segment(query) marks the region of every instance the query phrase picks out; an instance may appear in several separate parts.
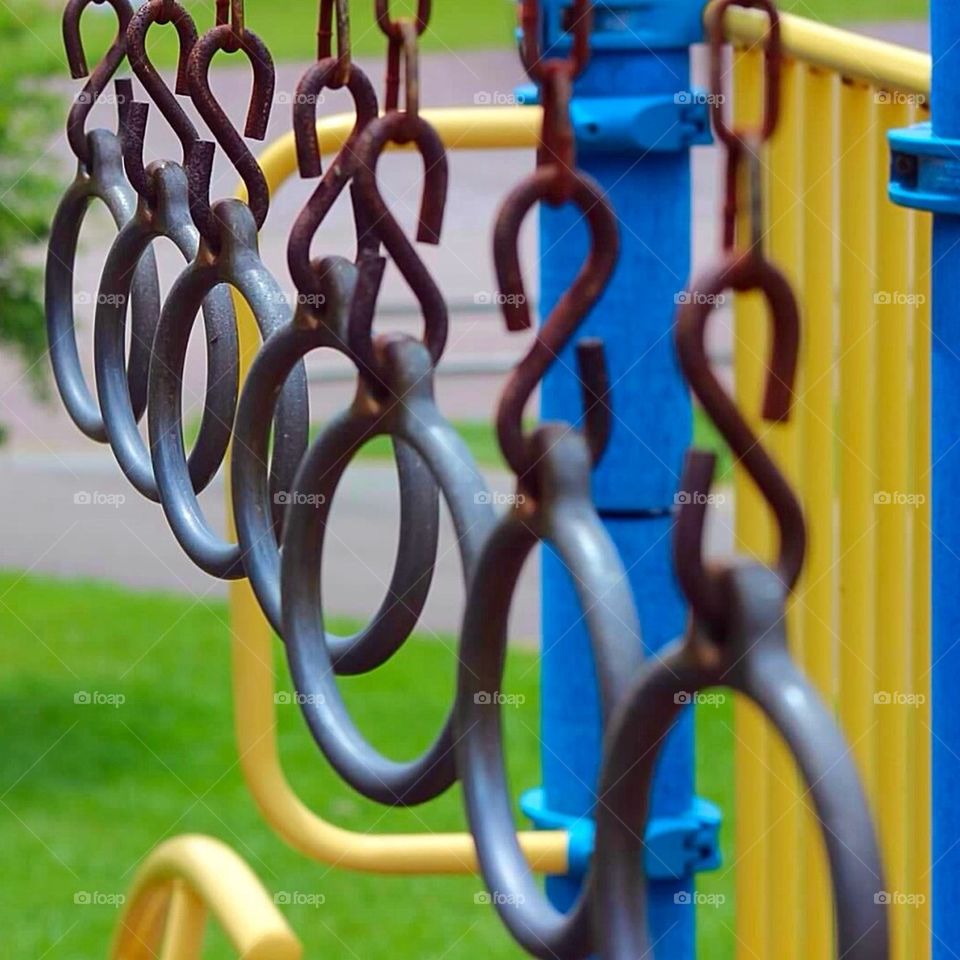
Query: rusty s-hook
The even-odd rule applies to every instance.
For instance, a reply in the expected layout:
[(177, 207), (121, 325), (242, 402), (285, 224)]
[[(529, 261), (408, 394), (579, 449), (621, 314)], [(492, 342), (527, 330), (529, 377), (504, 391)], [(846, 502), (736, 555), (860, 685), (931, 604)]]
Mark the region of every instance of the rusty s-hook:
[[(126, 31), (134, 12), (129, 0), (68, 0), (62, 19), (62, 33), (71, 76), (75, 79), (90, 77), (69, 111), (67, 123), (67, 138), (72, 150), (80, 162), (89, 167), (91, 158), (87, 140), (86, 121), (93, 107), (101, 96), (126, 55)], [(80, 21), (83, 11), (92, 3), (101, 4), (105, 2), (114, 8), (118, 18), (118, 32), (113, 42), (91, 74), (89, 72), (80, 30)], [(132, 83), (125, 78), (116, 82), (118, 113), (122, 121), (125, 106), (133, 97)]]
[[(275, 89), (275, 70), (269, 50), (258, 36), (243, 26), (243, 0), (234, 0), (229, 4), (230, 22), (226, 22), (228, 4), (217, 0), (218, 24), (204, 34), (195, 42), (187, 65), (187, 83), (190, 96), (199, 112), (246, 186), (249, 205), (258, 228), (263, 225), (269, 208), (269, 189), (260, 165), (223, 109), (210, 87), (208, 70), (217, 51), (232, 53), (243, 50), (253, 69), (253, 84), (244, 131), (246, 137), (260, 141), (265, 137)], [(192, 215), (201, 235), (212, 250), (219, 248), (219, 223), (210, 203), (210, 189), (213, 165), (213, 150), (201, 141), (190, 149), (187, 164)]]
[[(781, 271), (765, 258), (762, 247), (763, 221), (760, 151), (775, 131), (779, 111), (781, 50), (778, 14), (770, 0), (724, 0), (711, 9), (711, 74), (715, 104), (723, 103), (723, 15), (731, 5), (760, 8), (770, 17), (765, 60), (765, 116), (756, 131), (728, 128), (721, 109), (713, 111), (718, 137), (727, 148), (727, 167), (723, 256), (718, 266), (695, 280), (678, 311), (675, 334), (680, 363), (695, 395), (771, 508), (779, 529), (779, 552), (773, 570), (788, 591), (794, 587), (804, 563), (806, 532), (802, 508), (793, 490), (711, 368), (704, 341), (707, 320), (726, 292), (759, 292), (765, 298), (772, 324), (772, 343), (762, 415), (768, 422), (782, 422), (789, 418), (798, 361), (800, 326), (798, 305), (790, 285)], [(716, 458), (696, 449), (688, 454), (680, 495), (681, 506), (675, 528), (674, 550), (677, 574), (697, 619), (721, 627), (725, 608), (715, 573), (703, 565), (702, 534)], [(737, 248), (737, 221), (740, 205), (739, 189), (743, 162), (747, 161), (751, 198), (745, 241)]]
[[(181, 145), (184, 166), (199, 139), (198, 131), (152, 63), (146, 49), (146, 35), (153, 24), (172, 24), (177, 32), (179, 43), (178, 63), (175, 88), (177, 94), (188, 94), (187, 67), (190, 54), (197, 39), (197, 31), (193, 19), (184, 7), (175, 0), (149, 0), (136, 13), (127, 29), (127, 54), (131, 67), (151, 99), (171, 126)], [(155, 187), (145, 170), (143, 154), (149, 103), (134, 101), (125, 109), (123, 127), (124, 164), (129, 180), (141, 197), (152, 201), (155, 197)]]

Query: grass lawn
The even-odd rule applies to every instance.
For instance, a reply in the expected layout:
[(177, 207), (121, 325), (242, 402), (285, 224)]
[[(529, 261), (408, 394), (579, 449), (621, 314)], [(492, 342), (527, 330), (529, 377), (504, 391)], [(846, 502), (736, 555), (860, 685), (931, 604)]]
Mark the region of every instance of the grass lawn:
[[(508, 46), (513, 42), (514, 10), (510, 0), (484, 0), (476, 3), (435, 3), (431, 25), (423, 40), (424, 50), (477, 49)], [(310, 61), (315, 55), (316, 0), (287, 0), (283, 3), (249, 0), (246, 13), (247, 24), (269, 44), (276, 61)], [(928, 10), (928, 0), (781, 0), (781, 9), (836, 24), (851, 21), (925, 17)], [(60, 33), (61, 3), (30, 3), (23, 15), (36, 37), (36, 48), (28, 54), (53, 63), (64, 63)], [(358, 54), (374, 54), (384, 51), (384, 38), (373, 22), (373, 0), (351, 3), (353, 47)], [(82, 20), (91, 62), (110, 40), (115, 32), (115, 17), (104, 8), (102, 15), (95, 6)], [(151, 33), (150, 51), (159, 63), (172, 64), (176, 55), (173, 29), (157, 29)], [(211, 0), (186, 0), (185, 5), (193, 14), (201, 31), (211, 25)], [(412, 0), (391, 4), (399, 14), (412, 9)]]
[[(0, 635), (3, 639), (0, 699), (5, 735), (0, 757), (0, 835), (5, 867), (0, 876), (0, 927), (4, 932), (4, 956), (56, 960), (104, 957), (118, 914), (114, 906), (74, 905), (76, 893), (122, 894), (137, 864), (158, 841), (187, 831), (214, 834), (238, 850), (272, 893), (323, 894), (323, 905), (282, 907), (311, 957), (455, 959), (520, 956), (489, 907), (473, 902), (481, 886), (476, 878), (392, 878), (351, 873), (312, 863), (286, 847), (261, 820), (248, 795), (236, 762), (232, 730), (226, 605), (131, 592), (91, 583), (49, 581), (8, 572), (0, 574)], [(362, 727), (381, 748), (400, 758), (426, 745), (445, 710), (453, 679), (452, 641), (414, 640), (384, 669), (342, 685)], [(355, 830), (458, 830), (463, 824), (459, 789), (414, 812), (388, 811), (353, 796), (329, 771), (306, 732), (296, 707), (279, 707), (283, 758), (294, 787), (318, 813)], [(505, 710), (512, 782), (517, 791), (537, 783), (537, 668), (532, 654), (514, 653), (509, 664), (507, 690), (527, 697), (521, 709)], [(729, 810), (729, 714), (707, 709), (701, 723), (702, 756), (710, 757), (711, 769), (700, 770), (701, 789)], [(703, 909), (700, 939), (712, 960), (732, 958), (732, 946), (722, 924), (730, 922), (732, 899), (721, 909)], [(233, 960), (233, 953), (218, 931), (209, 936), (204, 960)], [(75, 704), (79, 691), (124, 695), (122, 706)], [(705, 890), (730, 892), (729, 877), (721, 873), (703, 881)], [(277, 661), (284, 689), (291, 689), (277, 644)]]

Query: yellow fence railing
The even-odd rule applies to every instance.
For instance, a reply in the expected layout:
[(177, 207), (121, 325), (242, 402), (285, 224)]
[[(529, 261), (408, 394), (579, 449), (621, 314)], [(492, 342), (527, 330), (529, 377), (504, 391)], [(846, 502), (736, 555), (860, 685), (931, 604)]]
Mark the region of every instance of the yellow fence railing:
[[(866, 783), (881, 836), (887, 880), (875, 893), (889, 901), (896, 960), (924, 960), (930, 956), (929, 672), (930, 344), (929, 315), (930, 217), (899, 209), (887, 200), (887, 131), (923, 119), (930, 82), (929, 57), (785, 15), (783, 36), (786, 51), (781, 128), (766, 157), (769, 250), (801, 294), (804, 341), (795, 417), (785, 426), (756, 425), (802, 494), (809, 523), (810, 549), (806, 570), (789, 614), (796, 655), (829, 703), (833, 703)], [(735, 724), (737, 785), (735, 855), (728, 867), (736, 872), (738, 958), (791, 960), (832, 955), (830, 888), (823, 847), (787, 753), (748, 703), (737, 703)], [(734, 112), (743, 119), (756, 115), (766, 18), (747, 11), (732, 11), (725, 25), (735, 49), (732, 80)], [(759, 410), (766, 331), (762, 303), (745, 295), (735, 303), (734, 369), (737, 394), (746, 410)], [(770, 548), (768, 518), (745, 476), (736, 476), (736, 536), (741, 549), (762, 555)]]

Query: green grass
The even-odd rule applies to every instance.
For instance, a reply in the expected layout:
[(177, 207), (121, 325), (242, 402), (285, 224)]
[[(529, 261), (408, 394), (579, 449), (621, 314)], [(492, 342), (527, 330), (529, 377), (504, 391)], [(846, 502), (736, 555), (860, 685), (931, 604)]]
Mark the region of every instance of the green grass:
[(781, 10), (809, 18), (832, 23), (840, 23), (856, 21), (875, 21), (916, 18), (924, 18), (928, 15), (929, 5), (928, 0), (780, 0), (779, 5)]
[[(0, 635), (3, 639), (0, 705), (5, 737), (0, 755), (0, 842), (5, 856), (0, 878), (0, 927), (4, 932), (4, 956), (68, 960), (104, 957), (118, 915), (115, 907), (74, 904), (78, 892), (123, 893), (136, 866), (158, 841), (185, 832), (209, 832), (237, 849), (272, 893), (323, 894), (323, 905), (282, 907), (311, 957), (506, 958), (520, 955), (489, 908), (473, 902), (481, 883), (475, 878), (385, 877), (357, 874), (312, 863), (286, 847), (260, 819), (237, 768), (232, 729), (226, 604), (126, 591), (90, 582), (59, 582), (0, 572)], [(369, 676), (341, 684), (361, 726), (379, 747), (400, 758), (424, 747), (445, 712), (453, 681), (452, 641), (413, 639), (389, 665)], [(459, 789), (416, 811), (388, 811), (355, 797), (333, 776), (311, 742), (296, 707), (280, 707), (280, 742), (285, 765), (295, 789), (317, 812), (350, 829), (372, 831), (461, 830), (463, 822)], [(523, 707), (505, 712), (511, 781), (516, 792), (538, 782), (537, 660), (530, 653), (511, 654), (506, 689), (526, 697)], [(701, 772), (701, 786), (729, 809), (729, 741), (725, 720), (711, 707), (700, 719), (703, 755), (711, 758), (711, 770)], [(733, 904), (702, 910), (701, 939), (713, 959), (731, 956), (723, 928)], [(122, 706), (78, 705), (73, 700), (79, 691), (124, 695)], [(227, 960), (235, 955), (218, 932), (209, 937), (204, 960)], [(283, 689), (291, 690), (278, 643), (277, 665)], [(721, 874), (703, 884), (729, 892), (729, 878)]]

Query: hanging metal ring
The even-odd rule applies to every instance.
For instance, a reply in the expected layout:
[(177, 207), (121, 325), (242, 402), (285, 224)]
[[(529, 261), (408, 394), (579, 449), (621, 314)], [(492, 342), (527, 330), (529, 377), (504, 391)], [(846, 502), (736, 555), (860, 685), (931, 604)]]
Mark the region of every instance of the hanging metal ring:
[(485, 542), (468, 594), (461, 638), (456, 735), (457, 767), (463, 787), (468, 823), (475, 840), (480, 867), (503, 923), (526, 951), (545, 960), (582, 960), (594, 950), (590, 912), (593, 870), (586, 877), (579, 898), (566, 915), (556, 910), (547, 900), (534, 877), (516, 839), (511, 796), (505, 770), (500, 698), (507, 647), (508, 619), (512, 598), (528, 555), (539, 542), (548, 543), (569, 569), (590, 638), (596, 667), (602, 713), (607, 718), (626, 690), (642, 659), (642, 641), (629, 583), (616, 549), (595, 512), (590, 493), (591, 457), (583, 439), (557, 424), (539, 428), (530, 440), (537, 453), (539, 500), (521, 500), (499, 522)]
[(630, 960), (651, 955), (646, 925), (643, 842), (656, 763), (666, 738), (684, 705), (694, 693), (716, 686), (730, 687), (753, 700), (782, 736), (799, 767), (820, 822), (830, 864), (836, 913), (836, 956), (849, 960), (886, 960), (890, 952), (887, 910), (876, 894), (886, 888), (869, 806), (849, 749), (830, 713), (789, 656), (784, 629), (786, 589), (773, 572), (755, 563), (724, 570), (721, 584), (731, 611), (723, 641), (694, 632), (643, 665), (608, 726), (604, 746), (600, 793), (596, 808), (594, 925), (601, 960)]
[[(231, 284), (248, 301), (264, 339), (287, 323), (290, 316), (290, 302), (259, 257), (256, 226), (249, 208), (239, 200), (223, 200), (216, 204), (216, 216), (224, 225), (221, 249), (215, 254), (201, 241), (197, 257), (179, 276), (164, 304), (154, 343), (154, 359), (150, 368), (148, 423), (154, 473), (164, 513), (176, 538), (193, 562), (210, 575), (222, 579), (236, 579), (244, 575), (240, 545), (226, 541), (212, 531), (199, 506), (187, 465), (182, 432), (182, 377), (191, 327), (203, 301), (218, 284)], [(288, 378), (276, 407), (274, 452), (271, 467), (271, 489), (275, 492), (290, 490), (294, 474), (307, 444), (309, 418), (305, 369), (300, 364)], [(285, 510), (277, 503), (273, 521), (279, 527)]]
[(479, 551), (494, 521), (489, 493), (462, 439), (437, 411), (432, 390), (432, 360), (423, 345), (407, 337), (384, 337), (379, 340), (384, 376), (391, 382), (391, 402), (377, 402), (362, 386), (354, 407), (328, 425), (310, 449), (297, 474), (283, 536), (281, 568), (281, 600), (286, 651), (299, 702), (314, 739), (340, 777), (363, 796), (383, 804), (413, 806), (443, 794), (456, 780), (453, 727), (455, 704), (430, 748), (414, 760), (399, 762), (384, 757), (367, 742), (350, 717), (335, 682), (334, 671), (350, 674), (349, 649), (335, 659), (328, 646), (324, 627), (321, 566), (330, 507), (338, 483), (357, 450), (375, 436), (389, 435), (413, 448), (432, 475), (452, 514), (465, 584), (471, 584)]
[[(53, 219), (47, 250), (45, 274), (45, 311), (50, 358), (58, 390), (69, 416), (85, 435), (98, 442), (107, 442), (107, 436), (100, 410), (86, 382), (80, 361), (76, 335), (74, 280), (75, 260), (81, 227), (91, 201), (97, 198), (105, 205), (119, 231), (135, 213), (136, 201), (124, 175), (119, 139), (106, 129), (95, 129), (87, 135), (89, 165), (79, 161), (76, 178), (61, 200)], [(160, 311), (160, 294), (155, 260), (151, 250), (140, 258), (132, 278), (130, 304), (131, 346), (126, 365), (126, 387), (135, 419), (143, 416), (147, 395), (146, 385), (151, 357), (151, 347)]]
[[(181, 166), (171, 161), (158, 161), (147, 167), (147, 178), (153, 186), (153, 202), (141, 202), (134, 217), (123, 227), (112, 245), (101, 276), (97, 304), (94, 345), (97, 392), (110, 445), (124, 474), (141, 494), (154, 501), (160, 500), (150, 455), (137, 427), (138, 416), (132, 405), (124, 369), (126, 307), (135, 265), (156, 239), (163, 237), (171, 241), (189, 263), (198, 255), (198, 233), (189, 216), (186, 176)], [(228, 450), (239, 387), (239, 350), (235, 315), (229, 290), (222, 286), (213, 288), (203, 301), (207, 363), (205, 403), (198, 434), (187, 463), (193, 490), (204, 490), (214, 477)]]

